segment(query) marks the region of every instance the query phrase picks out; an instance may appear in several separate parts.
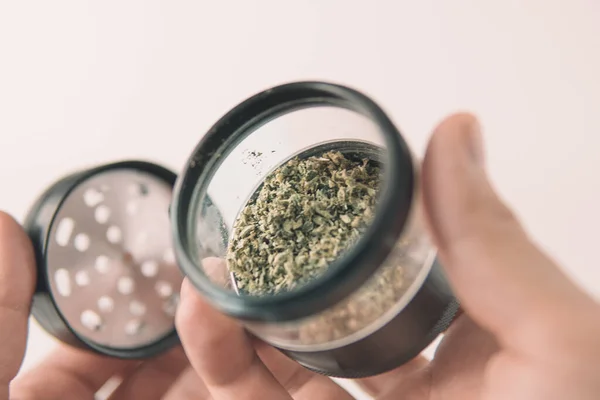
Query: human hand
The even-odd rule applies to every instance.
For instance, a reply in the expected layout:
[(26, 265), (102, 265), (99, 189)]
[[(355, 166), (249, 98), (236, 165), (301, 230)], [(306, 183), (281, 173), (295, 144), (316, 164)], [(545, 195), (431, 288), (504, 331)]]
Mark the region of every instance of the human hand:
[[(597, 338), (600, 333), (598, 305), (574, 286), (547, 257), (534, 247), (512, 215), (493, 192), (476, 160), (482, 160), (476, 122), (470, 116), (460, 115), (446, 120), (436, 131), (428, 150), (423, 171), (424, 196), (432, 233), (440, 252), (440, 256), (465, 310), (448, 331), (432, 363), (421, 357), (389, 373), (359, 381), (365, 389), (380, 399), (435, 400), (470, 399), (494, 400), (499, 399), (588, 399), (597, 398), (600, 373), (595, 367), (600, 350)], [(329, 379), (308, 371), (270, 347), (250, 339), (237, 323), (215, 311), (185, 281), (177, 320), (177, 327), (192, 366), (199, 376), (187, 368), (187, 362), (178, 350), (141, 365), (101, 357), (66, 348), (12, 383), (12, 399), (91, 399), (95, 390), (114, 374), (125, 376), (124, 384), (114, 393), (115, 398), (160, 398), (167, 392), (176, 399), (282, 399), (289, 398), (317, 400), (351, 398)], [(33, 289), (34, 271), (30, 245), (16, 222), (0, 214), (0, 282), (10, 281), (12, 285), (0, 285), (0, 328), (0, 342), (0, 400), (7, 392), (8, 383), (17, 371), (24, 350), (28, 307)]]
[(181, 348), (175, 349), (154, 359), (142, 363), (105, 357), (62, 345), (41, 363), (12, 381), (20, 366), (26, 346), (29, 311), (35, 283), (35, 267), (32, 246), (22, 228), (8, 215), (0, 213), (0, 400), (93, 400), (96, 392), (112, 377), (119, 377), (123, 383), (111, 394), (110, 400), (149, 400), (168, 399), (173, 400), (206, 399), (208, 395), (202, 382), (191, 368)]
[[(456, 115), (443, 122), (436, 130), (430, 143), (424, 163), (422, 184), (431, 233), (439, 250), (439, 255), (465, 311), (449, 328), (431, 363), (422, 356), (389, 373), (359, 381), (363, 388), (379, 399), (432, 400), (533, 400), (596, 399), (600, 397), (600, 369), (597, 364), (600, 354), (600, 310), (598, 305), (570, 282), (554, 263), (533, 245), (514, 216), (495, 194), (485, 175), (479, 130), (476, 120), (468, 115)], [(178, 330), (191, 363), (205, 383), (213, 399), (308, 399), (313, 400), (346, 399), (351, 398), (328, 379), (309, 372), (266, 345), (252, 341), (238, 324), (213, 309), (184, 281), (181, 304), (177, 317)]]

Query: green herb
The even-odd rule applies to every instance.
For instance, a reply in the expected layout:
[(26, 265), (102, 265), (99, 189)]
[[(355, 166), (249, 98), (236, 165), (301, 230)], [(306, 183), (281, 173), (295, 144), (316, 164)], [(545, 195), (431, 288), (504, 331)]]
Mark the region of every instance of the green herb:
[(244, 207), (234, 225), (234, 233), (228, 249), (227, 261), (238, 289), (242, 292), (255, 295), (272, 294), (290, 290), (315, 278), (323, 273), (329, 265), (355, 243), (373, 218), (381, 177), (381, 169), (368, 159), (357, 161), (349, 160), (339, 152), (333, 151), (304, 159), (293, 158), (267, 176), (255, 197)]
[(413, 272), (417, 270), (416, 266), (421, 254), (414, 257), (408, 254), (413, 249), (418, 250), (419, 243), (413, 237), (412, 242), (405, 240), (398, 241), (394, 249), (383, 264), (363, 286), (347, 298), (334, 306), (314, 316), (299, 326), (298, 341), (304, 344), (316, 344), (325, 343), (340, 339), (357, 332), (375, 322), (396, 305), (405, 293), (408, 285), (414, 277), (409, 276), (403, 266), (413, 266), (409, 270)]

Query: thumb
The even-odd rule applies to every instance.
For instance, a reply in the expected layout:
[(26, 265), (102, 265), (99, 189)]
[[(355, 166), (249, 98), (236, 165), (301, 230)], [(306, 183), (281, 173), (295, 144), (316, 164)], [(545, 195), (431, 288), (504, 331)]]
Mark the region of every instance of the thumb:
[(595, 303), (570, 282), (557, 266), (532, 243), (515, 217), (494, 191), (485, 174), (481, 134), (476, 119), (468, 114), (457, 114), (443, 121), (436, 129), (428, 147), (423, 168), (423, 194), (430, 227), (446, 272), (464, 309), (479, 325), (495, 334), (501, 343), (515, 345), (518, 340), (526, 341), (531, 347), (531, 339), (546, 336), (559, 323), (572, 316), (574, 310), (595, 310)]
[(26, 234), (17, 222), (6, 214), (0, 212), (0, 399), (8, 399), (8, 389), (10, 382), (18, 372), (25, 352), (29, 312), (35, 285), (35, 264), (32, 246)]

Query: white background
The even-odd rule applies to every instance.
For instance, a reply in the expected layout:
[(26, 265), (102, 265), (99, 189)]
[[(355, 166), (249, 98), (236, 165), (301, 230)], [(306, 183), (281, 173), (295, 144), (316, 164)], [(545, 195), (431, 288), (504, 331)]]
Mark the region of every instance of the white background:
[[(600, 187), (600, 4), (597, 0), (415, 1), (304, 0), (300, 1), (162, 1), (0, 0), (0, 207), (20, 218), (45, 185), (76, 168), (123, 158), (148, 158), (179, 170), (201, 135), (227, 110), (246, 97), (273, 84), (302, 79), (326, 79), (348, 84), (369, 93), (388, 110), (416, 151), (422, 153), (433, 126), (445, 115), (458, 109), (469, 109), (480, 115), (486, 134), (491, 174), (498, 188), (518, 213), (535, 238), (587, 289), (600, 295), (600, 273), (598, 259)], [(34, 324), (25, 365), (29, 366), (47, 351), (52, 342)]]

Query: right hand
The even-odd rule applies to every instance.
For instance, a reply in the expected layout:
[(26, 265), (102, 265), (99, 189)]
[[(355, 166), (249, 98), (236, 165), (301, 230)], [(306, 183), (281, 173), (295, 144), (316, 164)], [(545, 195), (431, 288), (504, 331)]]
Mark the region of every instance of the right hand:
[(423, 175), (424, 197), (431, 228), (442, 262), (465, 312), (449, 329), (431, 362), (419, 359), (391, 373), (362, 381), (369, 390), (383, 399), (400, 398), (410, 400), (590, 400), (600, 398), (600, 306), (568, 280), (556, 264), (540, 251), (530, 240), (519, 223), (494, 192), (484, 172), (481, 138), (477, 121), (470, 115), (456, 115), (443, 122), (437, 129), (430, 143), (424, 164)]
[[(363, 380), (359, 383), (377, 399), (430, 400), (586, 400), (600, 399), (600, 307), (566, 278), (560, 269), (533, 244), (513, 215), (493, 191), (484, 171), (481, 138), (477, 122), (472, 116), (461, 114), (448, 118), (437, 128), (429, 145), (423, 169), (424, 200), (431, 232), (439, 249), (439, 256), (465, 312), (450, 326), (432, 362), (421, 357), (387, 374)], [(302, 368), (267, 346), (251, 342), (237, 323), (215, 311), (185, 282), (176, 323), (190, 362), (205, 383), (213, 399), (286, 399), (322, 400), (349, 398), (329, 381)]]

